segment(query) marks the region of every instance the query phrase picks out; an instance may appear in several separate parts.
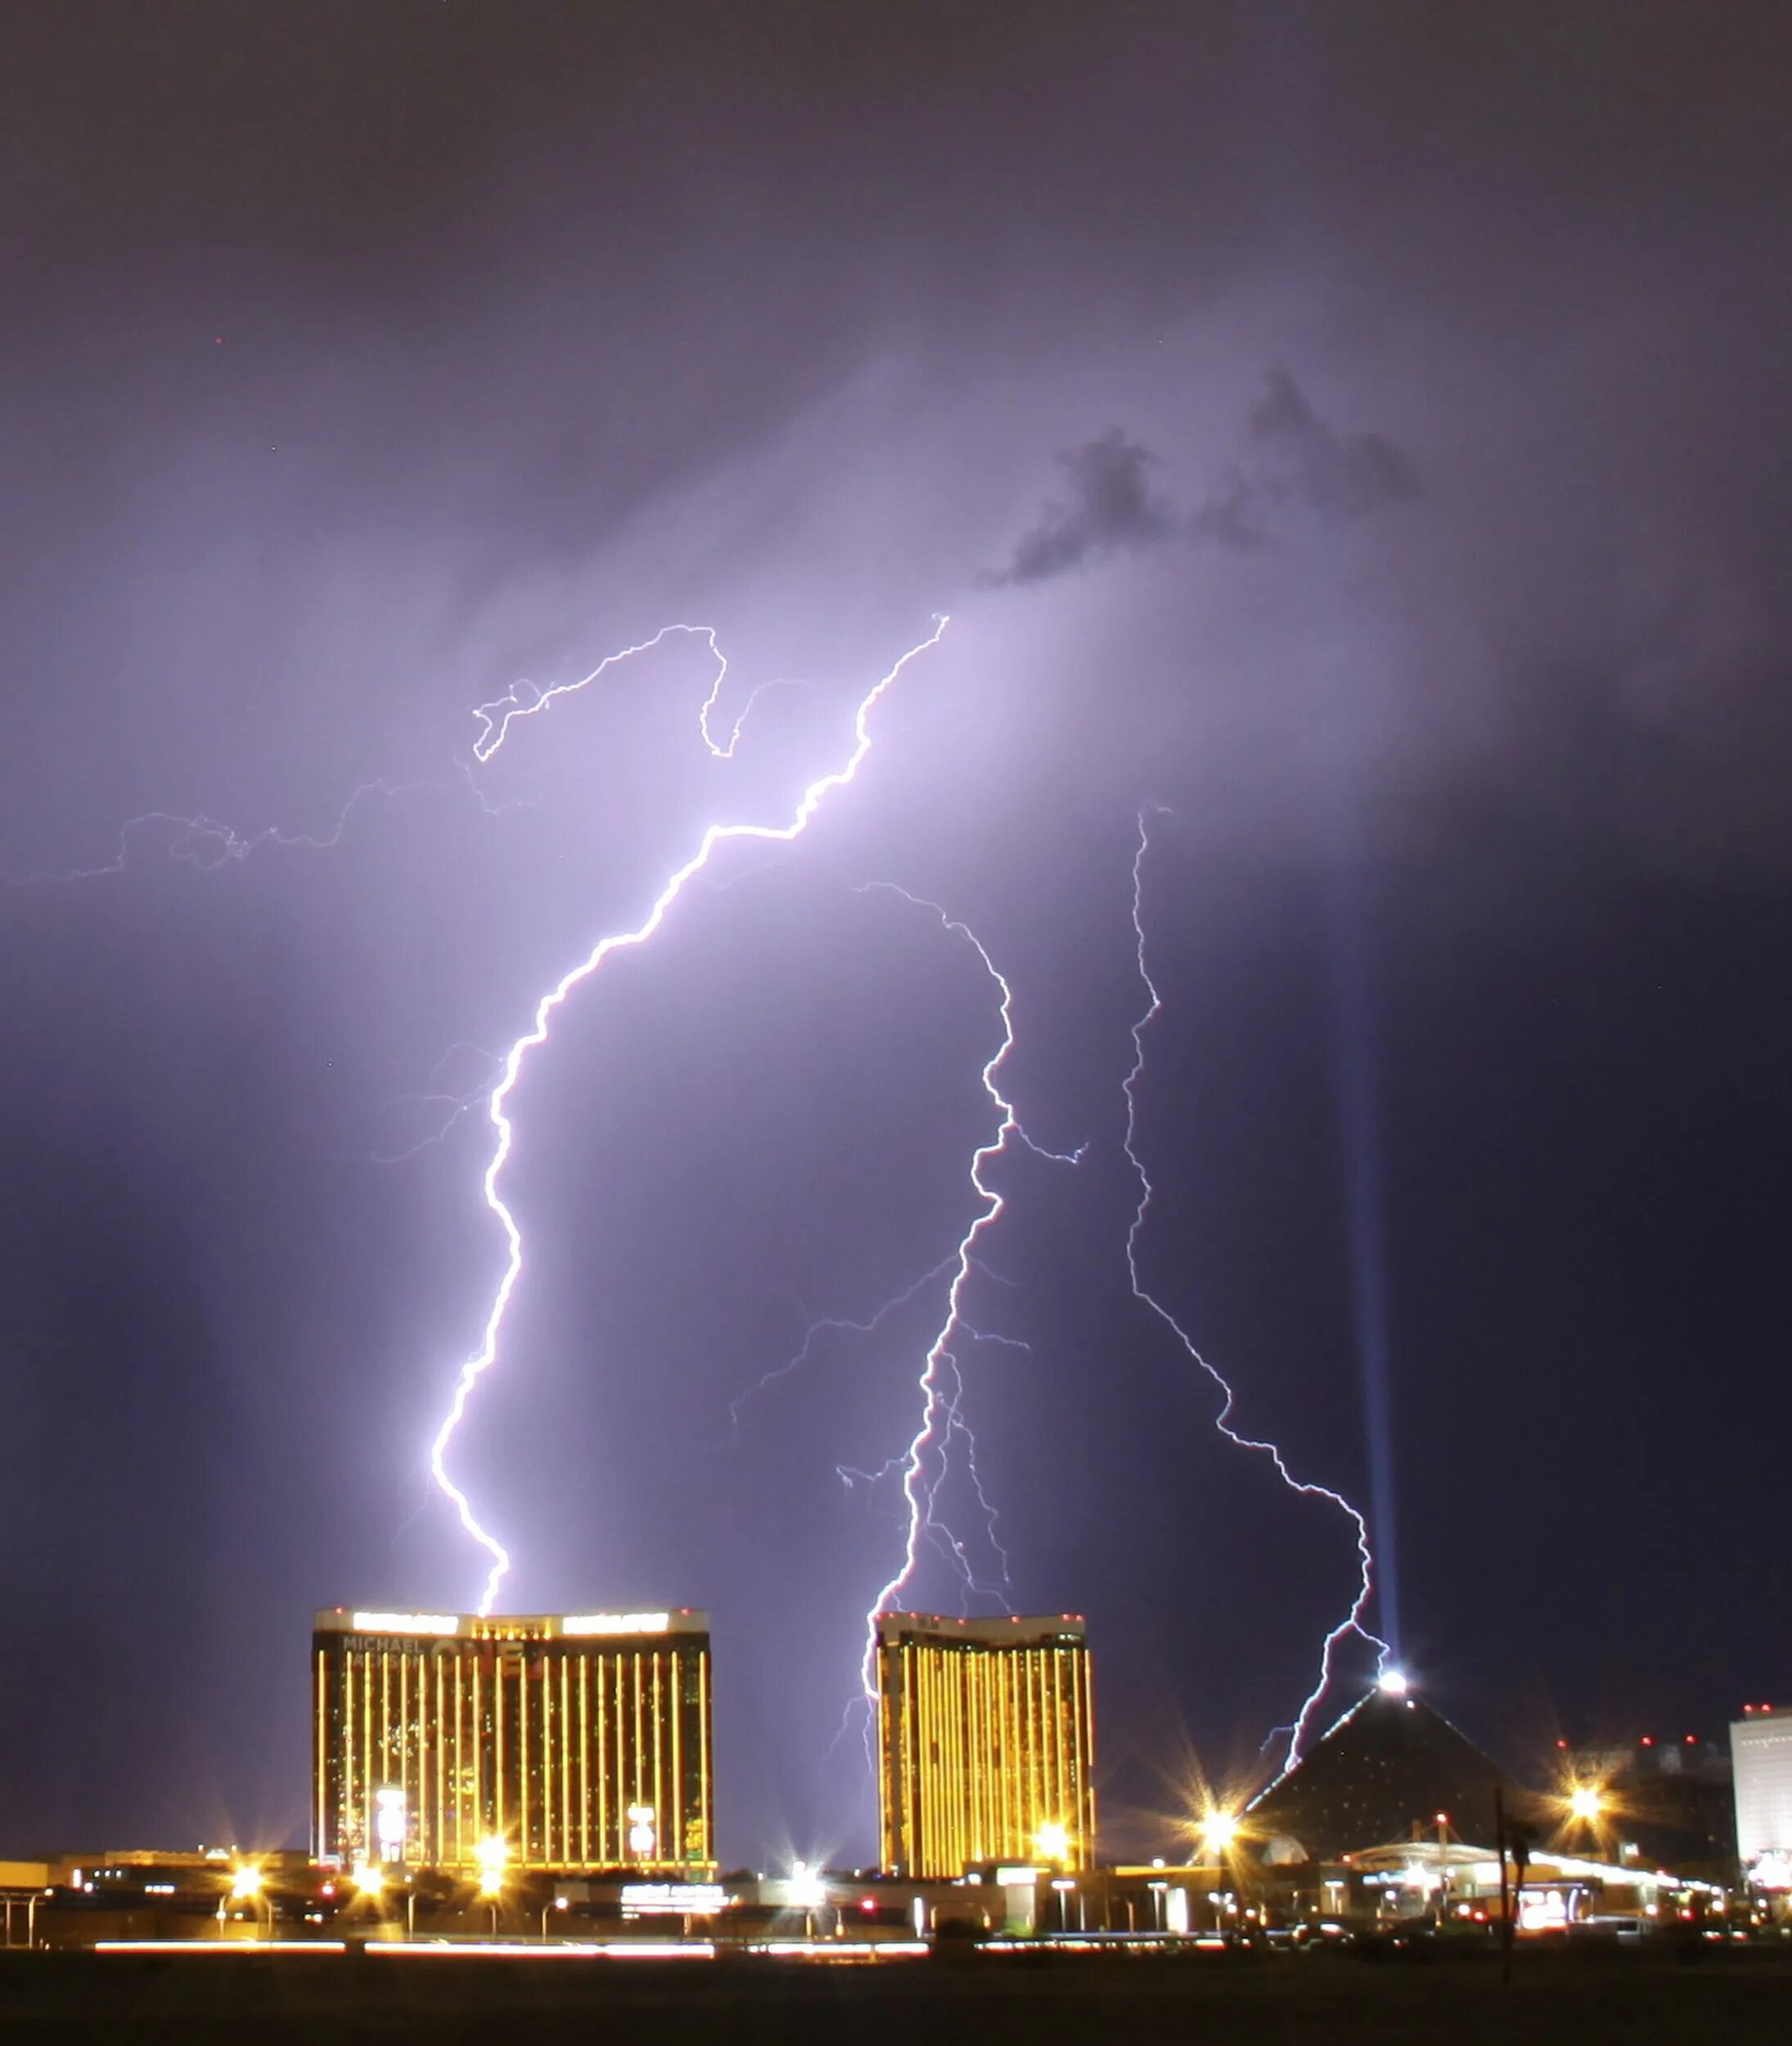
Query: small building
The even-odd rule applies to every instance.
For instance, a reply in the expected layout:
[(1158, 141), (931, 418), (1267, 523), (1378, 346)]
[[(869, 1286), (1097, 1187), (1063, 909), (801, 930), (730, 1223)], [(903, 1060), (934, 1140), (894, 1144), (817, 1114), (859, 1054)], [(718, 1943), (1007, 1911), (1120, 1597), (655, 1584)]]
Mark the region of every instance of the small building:
[[(1392, 1919), (1423, 1918), (1443, 1924), (1455, 1919), (1484, 1921), (1497, 1918), (1502, 1901), (1502, 1876), (1497, 1849), (1464, 1841), (1419, 1839), (1394, 1841), (1353, 1852), (1325, 1872), (1330, 1915)], [(1664, 1920), (1689, 1906), (1700, 1910), (1722, 1905), (1725, 1893), (1718, 1885), (1667, 1871), (1596, 1859), (1554, 1850), (1533, 1850), (1519, 1887), (1515, 1864), (1506, 1863), (1509, 1905), (1520, 1931), (1547, 1932), (1607, 1921), (1638, 1922)]]

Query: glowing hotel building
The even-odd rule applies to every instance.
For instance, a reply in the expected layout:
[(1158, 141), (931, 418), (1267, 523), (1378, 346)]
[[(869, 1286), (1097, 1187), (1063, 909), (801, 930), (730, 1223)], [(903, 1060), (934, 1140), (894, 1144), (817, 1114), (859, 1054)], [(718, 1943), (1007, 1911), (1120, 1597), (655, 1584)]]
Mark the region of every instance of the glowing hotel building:
[(480, 1843), (502, 1838), (514, 1869), (639, 1868), (669, 1872), (705, 1868), (713, 1863), (710, 1669), (708, 1615), (691, 1611), (520, 1617), (335, 1610), (316, 1614), (313, 1647), (313, 1721), (312, 1851), (318, 1859), (368, 1860), (456, 1870), (477, 1867)]
[(886, 1612), (876, 1620), (880, 1750), (881, 1859), (886, 1871), (912, 1878), (955, 1877), (980, 1864), (1049, 1862), (1074, 1868), (1091, 1864), (1095, 1837), (1092, 1667), (1082, 1619), (1071, 1616), (967, 1620)]

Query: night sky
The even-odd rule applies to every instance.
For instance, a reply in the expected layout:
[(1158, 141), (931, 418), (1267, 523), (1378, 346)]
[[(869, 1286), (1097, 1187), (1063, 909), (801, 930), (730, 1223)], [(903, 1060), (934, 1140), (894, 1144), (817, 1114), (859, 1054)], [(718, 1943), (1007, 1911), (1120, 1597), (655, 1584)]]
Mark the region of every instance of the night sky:
[[(1745, 1700), (1792, 1693), (1786, 1626), (1785, 1238), (1792, 1188), (1792, 16), (1780, 5), (478, 5), (22, 0), (0, 24), (0, 1851), (303, 1840), (309, 1623), (322, 1605), (470, 1608), (483, 1559), (442, 1501), (426, 1454), (503, 1248), (479, 1187), (494, 1057), (606, 932), (636, 923), (714, 821), (781, 821), (813, 776), (838, 765), (855, 704), (950, 612), (889, 696), (858, 780), (790, 848), (727, 852), (646, 949), (615, 958), (568, 1003), (514, 1096), (517, 1148), (504, 1184), (529, 1245), (511, 1316), (454, 1467), (517, 1560), (505, 1605), (528, 1611), (707, 1607), (716, 1625), (720, 1847), (725, 1860), (873, 1851), (873, 1798), (852, 1708), (867, 1607), (902, 1559), (897, 1483), (972, 1155), (994, 1129), (979, 1077), (1002, 1039), (997, 991), (973, 949), (891, 889), (962, 918), (1009, 981), (1017, 1043), (1002, 1078), (1030, 1136), (988, 1169), (1006, 1202), (966, 1293), (956, 1348), (993, 1542), (959, 1442), (939, 1496), (973, 1577), (1022, 1611), (1078, 1611), (1095, 1649), (1110, 1845), (1145, 1842), (1191, 1755), (1222, 1780), (1283, 1726), (1356, 1588), (1349, 1524), (1213, 1430), (1213, 1384), (1129, 1290), (1128, 1034), (1144, 1007), (1131, 877), (1144, 805), (1147, 962), (1164, 1005), (1145, 1039), (1137, 1146), (1157, 1187), (1138, 1255), (1143, 1280), (1238, 1393), (1234, 1424), (1360, 1503), (1382, 1551), (1370, 1617), (1425, 1696), (1520, 1763), (1557, 1737), (1716, 1733)], [(477, 767), (475, 706), (584, 674), (677, 620), (714, 627), (729, 660), (725, 723), (759, 684), (736, 758), (704, 750), (696, 714), (714, 672), (700, 639), (678, 635), (514, 728)], [(907, 1602), (997, 1610), (936, 1546)], [(1376, 1665), (1348, 1643), (1329, 1702), (1342, 1709)]]

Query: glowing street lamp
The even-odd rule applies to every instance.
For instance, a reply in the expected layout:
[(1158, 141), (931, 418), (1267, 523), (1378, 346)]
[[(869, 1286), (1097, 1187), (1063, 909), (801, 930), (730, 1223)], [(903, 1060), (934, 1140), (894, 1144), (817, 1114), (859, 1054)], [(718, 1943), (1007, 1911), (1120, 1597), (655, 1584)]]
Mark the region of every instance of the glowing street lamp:
[(479, 1842), (474, 1853), (479, 1872), (478, 1895), (489, 1904), (492, 1935), (496, 1936), (499, 1903), (502, 1896), (509, 1851), (507, 1841), (501, 1836), (490, 1836)]
[(376, 1863), (362, 1860), (353, 1863), (349, 1881), (360, 1896), (376, 1904), (385, 1891), (385, 1879), (383, 1869)]
[(1566, 1798), (1569, 1816), (1574, 1820), (1588, 1825), (1597, 1825), (1607, 1809), (1605, 1797), (1596, 1786), (1578, 1782), (1570, 1788)]
[(1205, 1850), (1223, 1863), (1238, 1839), (1239, 1823), (1236, 1814), (1217, 1809), (1204, 1816), (1200, 1823), (1199, 1830), (1201, 1843)]
[(230, 1883), (227, 1895), (220, 1898), (218, 1915), (221, 1933), (228, 1913), (227, 1906), (233, 1903), (246, 1903), (252, 1907), (259, 1901), (266, 1908), (269, 1936), (272, 1930), (272, 1903), (265, 1893), (263, 1872), (257, 1863), (236, 1863), (232, 1869)]
[(804, 1860), (795, 1861), (785, 1889), (788, 1905), (804, 1913), (804, 1937), (813, 1939), (816, 1912), (826, 1906), (828, 1893), (825, 1877)]
[(1060, 1822), (1047, 1822), (1038, 1827), (1032, 1838), (1034, 1850), (1042, 1860), (1063, 1864), (1070, 1858), (1070, 1839), (1068, 1827)]

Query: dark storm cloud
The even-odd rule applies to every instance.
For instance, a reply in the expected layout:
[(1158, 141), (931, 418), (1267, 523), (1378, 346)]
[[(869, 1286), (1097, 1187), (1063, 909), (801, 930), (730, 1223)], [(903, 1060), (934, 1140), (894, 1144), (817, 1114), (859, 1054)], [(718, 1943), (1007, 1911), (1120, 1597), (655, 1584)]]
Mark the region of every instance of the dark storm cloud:
[(1146, 474), (1155, 457), (1115, 426), (1082, 447), (1061, 452), (1057, 458), (1069, 485), (1069, 503), (1050, 502), (1018, 543), (1008, 566), (979, 579), (985, 587), (1038, 583), (1121, 551), (1133, 551), (1157, 545), (1177, 534), (1182, 523), (1168, 502), (1150, 491)]
[(1048, 502), (1004, 568), (979, 576), (983, 588), (1037, 584), (1119, 553), (1147, 551), (1173, 539), (1250, 552), (1267, 545), (1268, 518), (1277, 507), (1292, 502), (1326, 518), (1356, 518), (1420, 495), (1417, 471), (1410, 457), (1381, 432), (1343, 432), (1318, 412), (1286, 368), (1271, 370), (1264, 393), (1249, 411), (1241, 462), (1195, 512), (1186, 514), (1148, 488), (1146, 471), (1157, 457), (1116, 425), (1086, 444), (1057, 457), (1071, 486), (1069, 502)]
[(1344, 433), (1320, 415), (1287, 370), (1279, 366), (1269, 373), (1267, 390), (1249, 415), (1249, 439), (1263, 457), (1258, 489), (1269, 498), (1291, 493), (1321, 515), (1354, 517), (1420, 495), (1417, 472), (1407, 455), (1384, 435), (1374, 432)]

